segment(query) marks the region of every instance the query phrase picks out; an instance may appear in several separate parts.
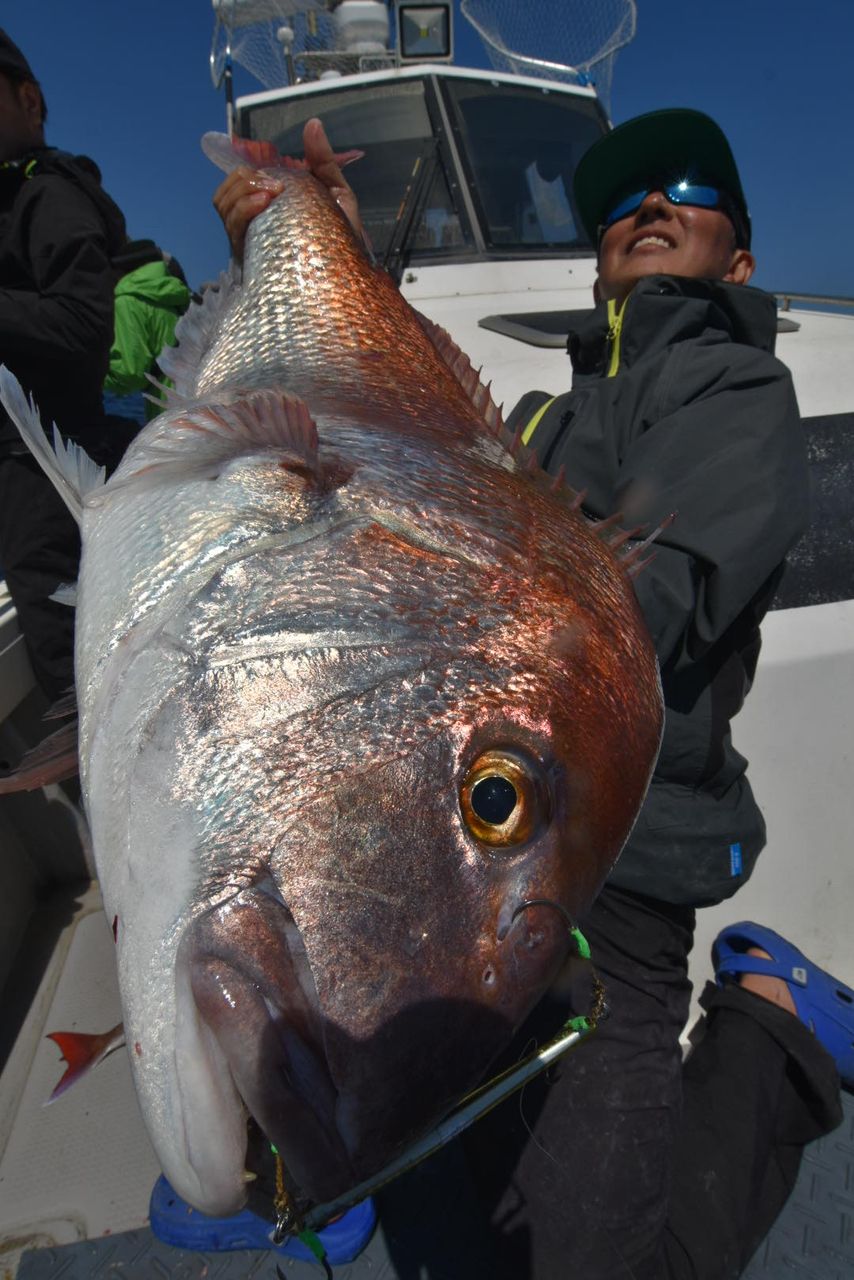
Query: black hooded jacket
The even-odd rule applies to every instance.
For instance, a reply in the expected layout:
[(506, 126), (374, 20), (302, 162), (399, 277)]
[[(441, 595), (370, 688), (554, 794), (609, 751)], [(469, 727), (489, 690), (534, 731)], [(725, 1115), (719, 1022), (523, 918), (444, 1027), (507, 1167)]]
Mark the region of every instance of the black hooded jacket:
[(676, 518), (657, 538), (655, 559), (635, 579), (635, 588), (659, 656), (666, 708), (662, 748), (647, 800), (611, 878), (619, 886), (669, 901), (701, 905), (728, 897), (746, 879), (765, 840), (765, 826), (745, 775), (747, 761), (733, 748), (729, 728), (753, 681), (760, 645), (759, 625), (782, 575), (784, 558), (807, 524), (808, 481), (804, 441), (790, 373), (773, 355), (777, 315), (773, 298), (757, 289), (717, 282), (655, 275), (638, 282), (626, 302), (618, 331), (603, 303), (582, 331), (570, 335), (568, 346), (574, 369), (573, 390), (549, 402), (545, 393), (530, 393), (511, 414), (511, 426), (524, 425), (547, 403), (528, 440), (549, 473), (564, 467), (568, 483), (586, 492), (584, 508), (597, 519), (620, 511), (625, 525), (656, 527), (673, 512)]
[[(55, 420), (64, 433), (85, 443), (104, 421), (101, 387), (106, 374), (113, 331), (113, 276), (109, 261), (126, 240), (124, 217), (101, 187), (93, 161), (49, 148), (37, 148), (17, 161), (0, 165), (0, 359), (35, 398), (45, 425)], [(0, 407), (0, 453), (24, 450), (17, 432)]]

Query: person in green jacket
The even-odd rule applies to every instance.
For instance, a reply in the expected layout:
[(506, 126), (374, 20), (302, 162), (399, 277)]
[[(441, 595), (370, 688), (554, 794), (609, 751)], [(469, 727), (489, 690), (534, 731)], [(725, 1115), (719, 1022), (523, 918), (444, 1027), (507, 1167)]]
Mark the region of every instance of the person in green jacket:
[[(109, 371), (104, 384), (105, 391), (122, 397), (141, 391), (155, 394), (148, 375), (162, 379), (156, 360), (165, 346), (174, 344), (175, 328), (193, 296), (177, 260), (167, 255), (150, 239), (128, 241), (113, 263), (117, 278), (115, 288), (114, 338), (110, 353)], [(145, 400), (145, 417), (148, 421), (160, 411), (161, 406)]]

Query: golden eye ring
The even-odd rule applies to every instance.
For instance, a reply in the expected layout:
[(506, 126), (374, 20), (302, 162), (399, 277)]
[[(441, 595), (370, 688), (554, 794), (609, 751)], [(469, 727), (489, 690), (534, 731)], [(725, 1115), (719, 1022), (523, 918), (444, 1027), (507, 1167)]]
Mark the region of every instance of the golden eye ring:
[(479, 755), (467, 771), (460, 788), (460, 808), (464, 823), (473, 837), (490, 848), (506, 848), (526, 843), (548, 818), (547, 796), (544, 785), (535, 767), (515, 752), (493, 749)]

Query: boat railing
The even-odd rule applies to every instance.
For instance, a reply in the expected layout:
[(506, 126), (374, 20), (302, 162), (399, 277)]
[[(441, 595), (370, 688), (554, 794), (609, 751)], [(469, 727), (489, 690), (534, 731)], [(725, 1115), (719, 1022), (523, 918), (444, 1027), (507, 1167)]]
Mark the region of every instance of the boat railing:
[(791, 303), (802, 303), (831, 306), (835, 308), (847, 310), (854, 310), (854, 298), (840, 296), (805, 294), (807, 293), (773, 291), (774, 295), (778, 300), (780, 310), (785, 311), (791, 310)]
[(356, 53), (348, 51), (324, 50), (313, 51), (304, 50), (294, 60), (303, 65), (304, 77), (311, 79), (319, 78), (325, 73), (333, 72), (342, 76), (392, 69), (399, 65), (393, 52)]

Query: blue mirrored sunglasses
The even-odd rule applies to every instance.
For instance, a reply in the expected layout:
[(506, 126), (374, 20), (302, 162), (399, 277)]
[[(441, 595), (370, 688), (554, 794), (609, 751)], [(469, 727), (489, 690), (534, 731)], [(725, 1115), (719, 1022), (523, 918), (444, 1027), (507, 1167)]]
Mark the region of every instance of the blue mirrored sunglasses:
[(682, 181), (652, 184), (625, 197), (609, 210), (601, 223), (603, 231), (618, 221), (636, 212), (650, 192), (660, 191), (671, 204), (686, 204), (711, 209), (722, 208), (727, 200), (724, 193), (718, 188), (682, 180)]

